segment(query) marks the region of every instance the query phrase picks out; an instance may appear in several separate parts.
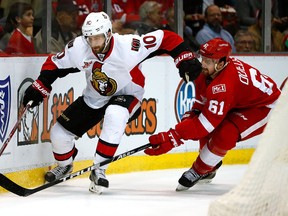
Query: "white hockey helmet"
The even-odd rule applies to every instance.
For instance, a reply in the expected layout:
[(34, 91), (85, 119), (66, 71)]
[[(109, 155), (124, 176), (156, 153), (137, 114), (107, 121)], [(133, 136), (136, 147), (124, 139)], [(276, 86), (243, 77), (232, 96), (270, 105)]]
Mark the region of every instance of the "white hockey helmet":
[[(105, 44), (107, 45), (111, 38), (112, 34), (112, 24), (109, 17), (106, 13), (102, 12), (91, 12), (86, 18), (82, 26), (82, 33), (85, 37), (97, 35), (101, 34), (105, 34), (104, 35), (106, 39)], [(109, 37), (109, 32), (111, 32), (110, 36)]]

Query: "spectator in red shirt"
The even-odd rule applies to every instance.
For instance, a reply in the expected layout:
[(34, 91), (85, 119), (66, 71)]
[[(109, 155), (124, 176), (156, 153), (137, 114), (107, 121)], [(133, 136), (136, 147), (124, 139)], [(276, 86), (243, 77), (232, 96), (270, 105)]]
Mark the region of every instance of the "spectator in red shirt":
[(11, 23), (15, 28), (7, 45), (5, 51), (8, 54), (36, 54), (36, 52), (34, 48), (33, 37), (34, 10), (30, 4), (22, 2), (17, 2), (12, 5), (9, 12), (6, 23)]

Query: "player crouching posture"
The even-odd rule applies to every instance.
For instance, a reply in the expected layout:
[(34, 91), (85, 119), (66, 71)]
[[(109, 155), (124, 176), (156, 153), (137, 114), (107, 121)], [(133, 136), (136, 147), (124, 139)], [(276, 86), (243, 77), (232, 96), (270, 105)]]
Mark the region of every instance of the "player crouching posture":
[[(75, 146), (75, 138), (80, 137), (104, 118), (102, 129), (95, 152), (94, 163), (97, 164), (114, 156), (125, 130), (126, 125), (140, 114), (144, 90), (145, 79), (140, 70), (140, 63), (151, 56), (166, 53), (175, 59), (176, 66), (179, 70), (180, 76), (184, 79), (194, 80), (201, 73), (201, 64), (194, 56), (185, 45), (182, 38), (174, 32), (158, 30), (141, 36), (112, 34), (112, 24), (107, 14), (103, 12), (90, 13), (86, 18), (82, 27), (82, 36), (77, 37), (66, 45), (64, 51), (55, 55), (50, 55), (42, 67), (40, 75), (25, 92), (23, 103), (25, 107), (29, 100), (33, 101), (32, 107), (41, 103), (49, 94), (52, 89), (52, 84), (58, 78), (64, 77), (70, 73), (81, 72), (86, 78), (87, 83), (82, 95), (77, 99), (58, 117), (56, 122), (51, 129), (50, 137), (54, 156), (58, 166), (46, 173), (45, 178), (48, 182), (54, 181), (72, 172), (74, 159), (77, 153)], [(104, 188), (108, 188), (109, 184), (105, 174), (108, 164), (92, 171), (90, 177), (91, 182), (89, 191), (101, 194)], [(79, 83), (72, 83), (73, 86)]]
[(149, 141), (154, 146), (143, 151), (149, 155), (158, 155), (163, 154), (184, 143), (180, 140), (199, 140), (200, 146), (200, 152), (196, 160), (188, 171), (184, 172), (179, 180), (179, 184), (175, 191), (187, 190), (201, 180), (208, 180), (214, 177), (217, 169), (221, 166), (222, 160), (228, 151), (235, 147), (237, 142), (246, 140), (262, 133), (267, 122), (269, 113), (280, 95), (280, 91), (277, 87), (276, 83), (269, 77), (260, 73), (257, 69), (235, 58), (230, 58), (231, 48), (229, 43), (218, 38), (215, 38), (200, 46), (200, 53), (202, 57), (202, 72), (199, 77), (195, 80), (196, 92), (196, 99), (203, 102), (203, 104), (195, 102), (191, 110), (184, 115), (180, 123), (176, 124), (175, 129), (149, 136)]

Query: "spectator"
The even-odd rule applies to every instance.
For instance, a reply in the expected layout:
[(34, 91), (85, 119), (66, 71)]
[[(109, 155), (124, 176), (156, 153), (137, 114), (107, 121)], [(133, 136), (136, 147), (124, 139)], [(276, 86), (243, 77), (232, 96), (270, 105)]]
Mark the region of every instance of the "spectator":
[[(14, 3), (19, 2), (24, 2), (31, 5), (33, 9), (34, 13), (33, 34), (37, 33), (38, 32), (42, 25), (41, 19), (42, 19), (43, 12), (42, 11), (43, 5), (42, 1), (36, 0), (0, 0), (0, 11), (2, 16), (0, 16), (1, 17), (0, 21), (0, 25), (5, 26), (6, 21), (9, 11), (9, 9)], [(51, 0), (54, 1), (56, 0)], [(32, 35), (34, 36), (36, 35)]]
[(192, 5), (190, 0), (183, 0), (183, 8), (185, 12), (185, 16), (184, 18), (187, 25), (192, 28), (193, 32), (193, 35), (196, 36), (196, 35), (201, 28), (202, 30), (204, 23), (205, 25), (205, 20), (204, 13), (207, 7), (213, 4), (219, 6), (222, 13), (223, 19), (223, 28), (230, 32), (232, 34), (235, 30), (234, 31), (235, 16), (236, 12), (234, 8), (235, 2), (234, 4), (234, 0), (194, 0)]
[(112, 0), (112, 19), (115, 20), (122, 20), (125, 24), (127, 21), (127, 23), (135, 21), (139, 21), (140, 19), (138, 12), (138, 9), (140, 5), (138, 6), (139, 3), (137, 1), (133, 0), (124, 0), (126, 1), (120, 0)]
[(222, 16), (220, 8), (216, 5), (209, 5), (206, 9), (204, 13), (205, 17), (205, 22), (206, 22), (201, 30), (197, 33), (196, 38), (197, 42), (201, 45), (214, 38), (221, 38), (226, 41), (229, 42), (232, 47), (232, 52), (235, 52), (234, 41), (234, 40), (231, 34), (223, 28), (221, 24), (222, 22)]
[[(80, 30), (83, 23), (88, 14), (94, 10), (92, 9), (96, 9), (97, 8), (93, 8), (93, 4), (95, 7), (95, 3), (99, 8), (99, 1), (101, 0), (75, 0), (76, 4), (77, 5), (79, 9), (78, 14), (77, 24), (77, 28)], [(57, 9), (57, 6), (56, 7)]]
[(141, 22), (137, 25), (136, 29), (136, 33), (140, 35), (156, 30), (160, 28), (161, 28), (162, 23), (163, 19), (163, 15), (161, 11), (162, 9), (162, 5), (155, 1), (146, 1), (140, 6), (139, 11), (140, 20)]
[(255, 43), (253, 36), (250, 31), (244, 30), (239, 30), (234, 37), (235, 46), (236, 50), (236, 52), (256, 52)]
[[(112, 0), (112, 21), (113, 19), (112, 26), (113, 32), (121, 34), (134, 34), (136, 30), (129, 27), (129, 23), (134, 22), (139, 22), (140, 18), (138, 13), (138, 9), (137, 5), (140, 3), (133, 0), (124, 1), (122, 0)], [(126, 28), (126, 25), (128, 25), (128, 28)]]
[[(240, 28), (242, 29), (246, 29), (250, 26), (256, 24), (257, 20), (257, 17), (259, 12), (262, 8), (262, 1), (260, 0), (236, 0), (235, 3), (235, 8), (237, 12), (239, 19)], [(272, 8), (271, 10), (275, 17), (276, 16), (277, 18), (278, 14), (278, 1), (276, 0), (271, 0)]]
[(225, 30), (226, 30), (234, 37), (239, 28), (239, 22), (235, 8), (231, 6), (227, 5), (223, 7), (220, 7), (221, 12), (223, 21), (222, 20), (222, 25)]
[[(141, 6), (147, 0), (112, 0), (112, 12), (114, 12), (118, 13), (118, 15), (118, 16), (121, 15), (121, 10), (125, 12), (127, 14), (126, 18), (126, 22), (128, 23), (132, 21), (135, 21), (140, 20), (139, 14), (139, 10)], [(160, 4), (161, 4), (161, 13), (164, 14), (165, 14), (168, 9), (174, 5), (174, 0), (153, 0), (156, 2)], [(166, 20), (164, 20), (163, 19), (162, 24), (166, 24)], [(117, 11), (116, 5), (118, 5), (118, 12)], [(115, 19), (114, 14), (112, 14), (113, 18), (114, 19)]]
[(166, 14), (169, 8), (174, 7), (174, 0), (156, 0), (160, 5), (161, 3), (161, 13), (163, 14), (162, 25), (167, 24), (167, 20), (165, 18), (164, 14)]
[(190, 0), (183, 0), (183, 8), (185, 13), (184, 20), (188, 27), (189, 26), (193, 31), (193, 35), (196, 36), (196, 35), (201, 28), (202, 30), (203, 25), (205, 24), (204, 17), (204, 12), (203, 8), (204, 4), (203, 0), (194, 0), (192, 5)]
[[(185, 21), (183, 21), (183, 38), (185, 43), (194, 51), (198, 51), (200, 47), (199, 43), (196, 40), (193, 35), (193, 31), (190, 27), (185, 24)], [(176, 26), (174, 16), (174, 7), (170, 7), (172, 8), (167, 9), (165, 16), (166, 21), (167, 19), (167, 24), (163, 26), (163, 29), (170, 30), (176, 32)]]
[[(62, 51), (67, 43), (71, 40), (77, 37), (77, 23), (79, 8), (74, 2), (73, 0), (62, 0), (58, 2), (58, 4), (56, 10), (55, 18), (52, 21), (52, 30), (51, 39), (50, 43), (51, 53), (57, 53)], [(38, 52), (40, 53), (44, 53), (43, 51), (42, 38), (43, 38), (42, 34), (42, 30), (41, 30), (35, 35), (36, 41), (36, 47)]]
[(15, 2), (10, 8), (6, 23), (5, 29), (7, 29), (8, 35), (11, 30), (11, 36), (4, 51), (8, 54), (37, 54), (34, 48), (33, 37), (33, 32), (34, 12), (32, 7), (30, 4), (22, 2)]
[[(263, 43), (262, 32), (263, 21), (262, 18), (262, 10), (260, 10), (258, 14), (257, 20), (256, 24), (252, 25), (248, 28), (248, 31), (251, 32), (255, 41), (256, 51), (264, 51), (262, 43)], [(284, 35), (276, 28), (272, 24), (271, 33), (271, 51), (278, 52), (284, 51), (284, 45), (283, 43), (284, 39)], [(271, 14), (271, 18), (273, 21), (273, 17)]]

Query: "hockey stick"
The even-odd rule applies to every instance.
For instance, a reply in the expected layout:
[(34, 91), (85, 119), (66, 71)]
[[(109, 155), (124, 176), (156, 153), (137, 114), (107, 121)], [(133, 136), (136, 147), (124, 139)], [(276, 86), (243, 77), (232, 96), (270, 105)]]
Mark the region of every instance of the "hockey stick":
[(8, 144), (12, 138), (17, 129), (19, 124), (20, 124), (22, 118), (30, 107), (32, 105), (33, 101), (29, 101), (25, 107), (24, 108), (21, 115), (19, 117), (16, 123), (13, 128), (8, 137), (5, 141), (3, 145), (0, 150), (0, 156), (1, 156)]
[(102, 166), (121, 159), (136, 153), (147, 148), (151, 146), (151, 144), (149, 143), (131, 150), (118, 155), (106, 160), (102, 162), (85, 168), (76, 172), (70, 174), (57, 180), (32, 189), (25, 188), (17, 184), (2, 174), (0, 172), (0, 186), (11, 192), (20, 196), (26, 197), (30, 195), (48, 188), (60, 183), (71, 179), (93, 170), (100, 166), (101, 167)]

